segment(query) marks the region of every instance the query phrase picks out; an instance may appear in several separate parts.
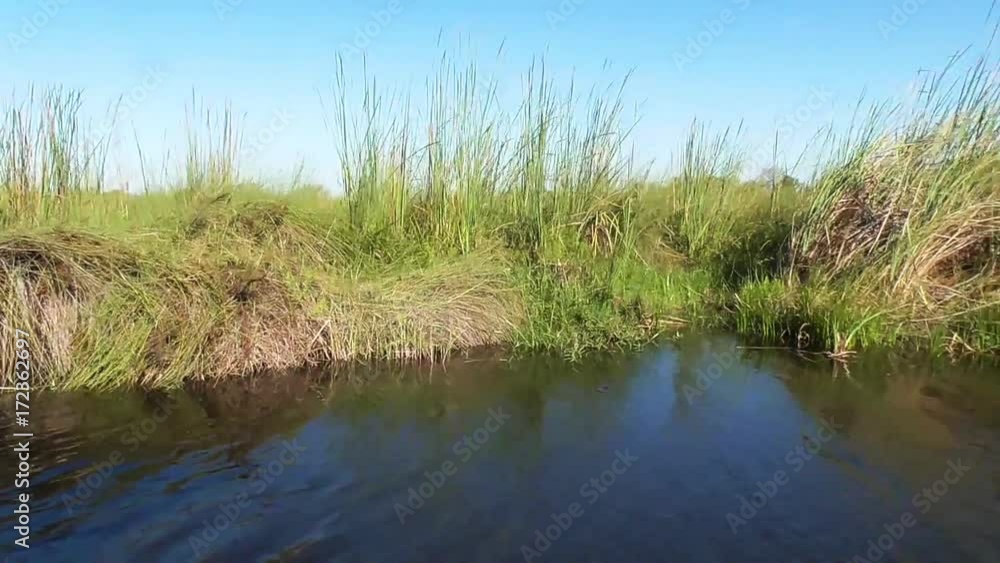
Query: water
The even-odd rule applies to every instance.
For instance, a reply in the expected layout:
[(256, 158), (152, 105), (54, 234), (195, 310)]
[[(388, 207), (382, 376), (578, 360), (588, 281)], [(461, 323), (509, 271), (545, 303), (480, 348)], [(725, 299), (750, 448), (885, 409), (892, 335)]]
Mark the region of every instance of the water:
[[(479, 562), (508, 561), (602, 562), (871, 561), (866, 552), (886, 562), (1000, 562), (1000, 373), (992, 369), (870, 355), (854, 365), (849, 376), (825, 361), (797, 359), (784, 352), (737, 350), (730, 338), (694, 338), (636, 355), (603, 357), (578, 366), (545, 357), (504, 363), (486, 358), (453, 361), (444, 369), (360, 368), (335, 383), (302, 376), (159, 396), (132, 395), (52, 394), (33, 397), (33, 463), (30, 552), (13, 550), (13, 455), (9, 439), (3, 445), (0, 544), (13, 561), (124, 561)], [(8, 396), (0, 423), (5, 438), (12, 432)]]

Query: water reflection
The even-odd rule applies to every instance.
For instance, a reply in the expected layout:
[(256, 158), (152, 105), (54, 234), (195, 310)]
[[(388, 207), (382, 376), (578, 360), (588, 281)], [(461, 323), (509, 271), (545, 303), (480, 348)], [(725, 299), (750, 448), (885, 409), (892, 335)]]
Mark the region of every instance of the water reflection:
[[(869, 355), (835, 378), (831, 364), (772, 351), (744, 350), (731, 337), (689, 338), (644, 354), (599, 356), (577, 365), (546, 356), (507, 362), (488, 357), (461, 359), (439, 368), (373, 366), (352, 368), (337, 375), (305, 374), (167, 394), (47, 394), (34, 400), (33, 561), (102, 561), (523, 561), (522, 550), (576, 500), (583, 512), (535, 561), (841, 561), (860, 553), (912, 504), (913, 495), (942, 477), (952, 459), (976, 464), (896, 545), (890, 555), (899, 561), (998, 561), (1000, 379), (994, 367), (931, 365), (927, 359)], [(726, 518), (781, 469), (789, 478), (735, 534)], [(591, 504), (581, 488), (603, 472), (625, 451), (638, 458)], [(9, 502), (0, 508), (4, 548), (13, 542)], [(510, 416), (496, 431), (476, 435), (497, 408)], [(817, 445), (816, 431), (823, 420), (837, 421), (834, 439)], [(429, 480), (431, 494), (416, 504), (407, 498)], [(292, 464), (280, 462), (290, 443), (302, 451)], [(6, 403), (0, 421), (5, 433), (11, 430)], [(226, 506), (239, 500), (239, 513), (229, 519)], [(13, 474), (9, 452), (2, 456), (5, 474)], [(121, 458), (99, 481), (101, 467)], [(412, 510), (400, 524), (398, 505)]]

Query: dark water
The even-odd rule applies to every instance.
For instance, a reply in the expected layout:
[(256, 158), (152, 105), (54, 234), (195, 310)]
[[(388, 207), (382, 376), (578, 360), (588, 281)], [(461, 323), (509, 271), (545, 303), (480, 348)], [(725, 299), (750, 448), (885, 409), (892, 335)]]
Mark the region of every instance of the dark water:
[(573, 366), (547, 357), (516, 361), (458, 360), (441, 369), (357, 369), (335, 383), (300, 376), (152, 397), (137, 394), (37, 396), (33, 403), (33, 463), (30, 551), (13, 550), (13, 459), (9, 397), (4, 397), (0, 544), (12, 561), (216, 561), (459, 562), (526, 561), (591, 562), (878, 561), (923, 562), (1000, 561), (1000, 371), (880, 356), (862, 358), (847, 375), (824, 361), (807, 361), (777, 352), (737, 350), (728, 338), (700, 338), (631, 356), (604, 357)]

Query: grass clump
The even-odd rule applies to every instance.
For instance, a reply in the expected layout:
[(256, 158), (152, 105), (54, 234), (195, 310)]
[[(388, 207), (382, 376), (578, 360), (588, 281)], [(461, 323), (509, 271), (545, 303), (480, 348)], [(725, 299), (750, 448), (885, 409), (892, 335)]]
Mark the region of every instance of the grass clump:
[(907, 114), (896, 108), (874, 108), (867, 124), (846, 140), (836, 160), (817, 182), (794, 243), (800, 276), (815, 284), (841, 286), (882, 302), (883, 316), (901, 318), (901, 332), (929, 334), (942, 331), (961, 342), (970, 322), (996, 335), (996, 324), (976, 318), (998, 302), (997, 250), (1000, 232), (1000, 167), (1000, 104), (999, 91), (983, 62), (950, 85), (938, 76), (925, 84), (921, 106)]

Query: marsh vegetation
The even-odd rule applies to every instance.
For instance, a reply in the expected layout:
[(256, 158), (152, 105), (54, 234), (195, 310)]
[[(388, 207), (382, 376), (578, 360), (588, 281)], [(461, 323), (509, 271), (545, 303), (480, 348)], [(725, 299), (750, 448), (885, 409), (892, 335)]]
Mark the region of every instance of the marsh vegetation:
[[(540, 65), (526, 71), (522, 102), (509, 111), (476, 68), (447, 63), (430, 82), (419, 113), (411, 110), (410, 97), (380, 90), (369, 77), (357, 97), (344, 68), (324, 102), (343, 181), (342, 196), (312, 185), (272, 187), (245, 178), (240, 171), (241, 128), (231, 111), (190, 110), (187, 159), (176, 183), (137, 192), (109, 191), (104, 182), (108, 140), (94, 136), (81, 116), (81, 94), (53, 88), (8, 103), (0, 115), (0, 310), (5, 330), (26, 329), (35, 340), (35, 383), (59, 388), (170, 387), (191, 380), (213, 381), (305, 366), (367, 360), (431, 360), (478, 347), (557, 351), (575, 359), (594, 349), (632, 348), (687, 328), (733, 330), (756, 342), (793, 347), (844, 359), (861, 347), (907, 345), (953, 355), (993, 355), (1000, 347), (997, 253), (1000, 228), (1000, 101), (992, 67), (986, 61), (929, 77), (918, 108), (861, 103), (849, 128), (817, 138), (824, 157), (814, 176), (803, 182), (772, 174), (769, 180), (749, 181), (738, 134), (696, 124), (675, 157), (676, 171), (656, 178), (634, 156), (622, 93), (627, 81), (606, 90), (559, 89)], [(0, 342), (2, 377), (11, 378), (10, 337)]]

